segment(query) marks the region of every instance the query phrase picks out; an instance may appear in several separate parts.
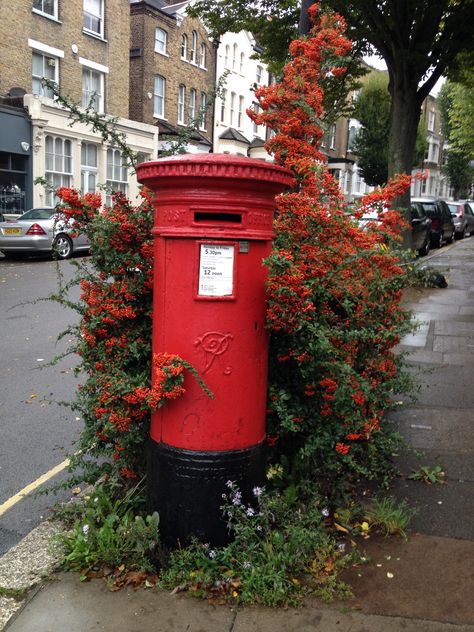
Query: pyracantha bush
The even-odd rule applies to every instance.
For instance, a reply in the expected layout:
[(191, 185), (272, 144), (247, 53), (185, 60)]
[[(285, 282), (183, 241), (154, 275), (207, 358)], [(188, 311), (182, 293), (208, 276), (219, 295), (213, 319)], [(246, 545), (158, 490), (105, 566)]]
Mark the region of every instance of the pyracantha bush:
[[(362, 199), (352, 217), (346, 213), (339, 188), (328, 170), (321, 153), (322, 84), (326, 76), (344, 74), (344, 57), (350, 50), (351, 44), (344, 35), (343, 18), (322, 13), (316, 4), (310, 10), (314, 25), (310, 36), (293, 42), (290, 47), (292, 59), (285, 67), (282, 82), (255, 90), (261, 111), (248, 110), (248, 114), (259, 125), (266, 124), (274, 133), (266, 145), (278, 163), (291, 169), (299, 181), (297, 189), (277, 197), (276, 237), (272, 254), (268, 260), (268, 326), (271, 332), (269, 423), (268, 430), (275, 461), (285, 455), (285, 461), (316, 480), (332, 495), (341, 483), (340, 489), (355, 475), (378, 477), (388, 469), (394, 437), (384, 420), (387, 409), (393, 405), (394, 394), (409, 389), (410, 379), (401, 367), (402, 359), (393, 352), (401, 336), (411, 329), (409, 314), (400, 305), (406, 275), (396, 249), (403, 227), (402, 215), (390, 209), (393, 200), (410, 186), (411, 177), (403, 175)], [(381, 218), (362, 230), (355, 220), (370, 211)]]
[[(297, 188), (278, 197), (274, 248), (268, 260), (268, 327), (271, 332), (269, 383), (268, 437), (273, 463), (284, 462), (289, 469), (319, 482), (327, 495), (340, 491), (356, 474), (374, 478), (385, 473), (394, 444), (384, 417), (396, 393), (407, 390), (409, 381), (393, 348), (411, 327), (409, 316), (400, 306), (405, 274), (395, 247), (403, 226), (399, 213), (388, 209), (395, 198), (410, 185), (410, 176), (402, 176), (363, 199), (352, 216), (347, 215), (339, 188), (329, 171), (320, 150), (323, 86), (330, 79), (345, 73), (344, 59), (351, 49), (341, 17), (322, 13), (316, 4), (310, 9), (314, 25), (311, 34), (292, 43), (282, 82), (255, 90), (261, 112), (248, 111), (253, 121), (274, 131), (266, 146), (278, 163), (290, 169), (297, 179)], [(151, 359), (152, 209), (147, 194), (139, 207), (132, 207), (122, 194), (115, 194), (112, 207), (99, 212), (98, 196), (80, 196), (69, 189), (59, 189), (64, 211), (92, 241), (92, 262), (83, 266), (81, 335), (78, 348), (85, 377), (76, 404), (85, 420), (82, 450), (111, 457), (104, 466), (128, 478), (142, 475), (144, 468), (144, 441), (148, 433), (150, 410), (183, 393), (185, 362), (170, 352)], [(355, 219), (367, 211), (378, 212), (382, 220), (362, 230)]]

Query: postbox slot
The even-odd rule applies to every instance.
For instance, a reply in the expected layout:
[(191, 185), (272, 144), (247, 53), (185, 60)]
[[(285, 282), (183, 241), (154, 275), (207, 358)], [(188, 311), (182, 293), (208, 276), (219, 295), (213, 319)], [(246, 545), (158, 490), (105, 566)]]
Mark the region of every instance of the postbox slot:
[(236, 224), (242, 222), (242, 213), (213, 212), (209, 212), (197, 211), (194, 214), (194, 221), (198, 223), (202, 222), (223, 223), (231, 223)]

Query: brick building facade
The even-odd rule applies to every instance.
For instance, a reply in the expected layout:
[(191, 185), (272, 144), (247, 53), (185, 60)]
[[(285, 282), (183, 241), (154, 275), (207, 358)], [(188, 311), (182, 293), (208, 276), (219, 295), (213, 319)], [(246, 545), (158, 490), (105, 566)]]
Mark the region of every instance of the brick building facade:
[(189, 151), (209, 151), (212, 146), (213, 114), (212, 103), (216, 77), (216, 47), (200, 20), (186, 16), (186, 8), (189, 2), (168, 3), (163, 0), (131, 0), (130, 81), (130, 117), (139, 121), (156, 124), (162, 135), (173, 135), (178, 128), (186, 125), (193, 119), (199, 119), (197, 126), (198, 131), (188, 147)]
[[(72, 186), (86, 191), (96, 190), (99, 184), (109, 184), (125, 191), (132, 197), (137, 193), (137, 183), (132, 174), (123, 167), (120, 155), (115, 148), (105, 146), (98, 133), (85, 126), (69, 126), (68, 114), (56, 103), (51, 89), (41, 83), (43, 76), (54, 81), (62, 94), (67, 95), (83, 108), (90, 105), (98, 112), (117, 117), (119, 130), (125, 134), (132, 148), (148, 157), (155, 157), (157, 152), (157, 129), (151, 126), (141, 125), (128, 120), (129, 84), (129, 47), (130, 33), (129, 0), (18, 0), (9, 6), (0, 24), (0, 95), (5, 101), (23, 99), (23, 108), (28, 114), (31, 124), (30, 142), (24, 142), (19, 152), (28, 162), (28, 181), (42, 175), (54, 186)], [(54, 196), (39, 185), (34, 185), (32, 197), (32, 206), (50, 205), (54, 204)], [(0, 155), (3, 149), (0, 133)]]

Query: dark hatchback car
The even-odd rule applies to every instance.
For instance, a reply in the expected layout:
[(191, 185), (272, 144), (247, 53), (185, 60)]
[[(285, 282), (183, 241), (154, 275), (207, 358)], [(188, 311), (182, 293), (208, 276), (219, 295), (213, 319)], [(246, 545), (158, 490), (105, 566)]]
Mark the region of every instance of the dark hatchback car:
[(452, 243), (455, 235), (455, 226), (448, 206), (446, 202), (442, 200), (426, 198), (412, 198), (411, 203), (412, 207), (423, 209), (426, 214), (431, 220), (431, 246), (440, 247), (445, 243)]

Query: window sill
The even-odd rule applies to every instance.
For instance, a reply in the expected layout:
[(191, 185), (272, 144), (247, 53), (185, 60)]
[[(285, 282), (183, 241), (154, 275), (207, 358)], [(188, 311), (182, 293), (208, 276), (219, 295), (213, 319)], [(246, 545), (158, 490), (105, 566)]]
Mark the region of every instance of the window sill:
[(101, 35), (93, 31), (91, 31), (85, 28), (82, 29), (83, 34), (84, 34), (100, 41), (107, 43), (107, 40)]
[(59, 24), (63, 23), (55, 16), (40, 11), (36, 9), (32, 8), (32, 13), (33, 13), (41, 17), (43, 17), (53, 22), (55, 22)]
[(165, 52), (166, 53), (164, 53), (160, 51), (155, 50), (154, 52), (157, 54), (161, 55), (161, 56), (169, 58), (170, 56), (169, 54)]
[(168, 120), (167, 118), (163, 116), (157, 115), (154, 112), (153, 117), (154, 118), (155, 118), (159, 120), (165, 121), (169, 121)]

